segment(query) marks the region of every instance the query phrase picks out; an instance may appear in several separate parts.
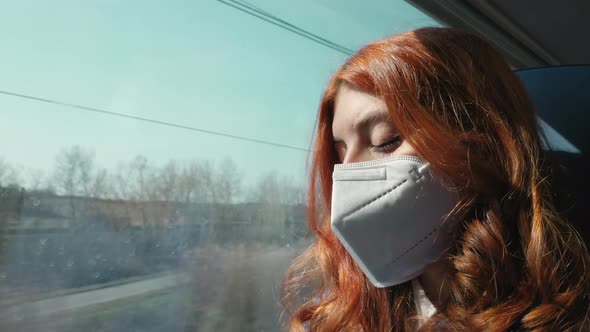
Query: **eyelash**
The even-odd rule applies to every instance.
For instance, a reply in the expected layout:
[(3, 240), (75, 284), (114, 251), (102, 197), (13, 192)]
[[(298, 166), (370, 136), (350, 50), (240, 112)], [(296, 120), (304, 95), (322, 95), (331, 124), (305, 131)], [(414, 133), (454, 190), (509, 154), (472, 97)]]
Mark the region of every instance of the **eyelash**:
[(376, 152), (383, 153), (392, 152), (397, 145), (401, 142), (401, 138), (398, 134), (391, 139), (382, 144), (377, 146), (373, 146)]

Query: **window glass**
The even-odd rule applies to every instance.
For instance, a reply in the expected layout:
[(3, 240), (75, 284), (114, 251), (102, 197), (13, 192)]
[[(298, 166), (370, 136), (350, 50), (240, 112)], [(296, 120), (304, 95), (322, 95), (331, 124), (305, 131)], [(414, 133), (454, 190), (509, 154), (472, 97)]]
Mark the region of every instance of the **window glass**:
[(371, 40), (416, 27), (436, 25), (432, 20), (403, 1), (384, 0), (367, 2), (326, 0), (282, 1), (107, 1), (23, 1), (5, 1), (0, 7), (0, 30), (5, 31), (0, 59), (0, 242), (0, 330), (13, 331), (275, 331), (279, 329), (279, 284), (291, 259), (310, 242), (305, 224), (306, 162), (318, 101), (330, 75), (351, 52)]

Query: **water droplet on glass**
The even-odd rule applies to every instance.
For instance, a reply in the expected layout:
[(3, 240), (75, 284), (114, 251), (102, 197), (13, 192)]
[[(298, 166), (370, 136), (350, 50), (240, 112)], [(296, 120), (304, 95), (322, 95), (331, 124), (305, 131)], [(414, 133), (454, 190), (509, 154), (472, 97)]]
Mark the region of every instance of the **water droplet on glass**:
[(39, 241), (39, 242), (41, 246), (45, 246), (48, 240), (47, 238), (41, 238)]
[(53, 268), (54, 266), (55, 268), (55, 265), (52, 261), (49, 265), (49, 267)]
[(95, 257), (96, 260), (101, 260), (102, 259), (102, 255), (100, 254), (96, 254)]
[(32, 197), (31, 199), (33, 207), (34, 206), (39, 206), (41, 202), (40, 199), (39, 199), (36, 197)]
[(157, 248), (161, 247), (160, 246), (160, 243), (156, 243), (154, 246)]
[(101, 277), (101, 273), (97, 272), (99, 273), (96, 273), (94, 277), (96, 278), (94, 279), (97, 279)]
[(6, 279), (7, 275), (7, 274), (3, 272), (1, 273), (0, 274), (0, 279)]
[(67, 266), (68, 267), (72, 268), (71, 267), (76, 263), (71, 259), (69, 259), (66, 264)]

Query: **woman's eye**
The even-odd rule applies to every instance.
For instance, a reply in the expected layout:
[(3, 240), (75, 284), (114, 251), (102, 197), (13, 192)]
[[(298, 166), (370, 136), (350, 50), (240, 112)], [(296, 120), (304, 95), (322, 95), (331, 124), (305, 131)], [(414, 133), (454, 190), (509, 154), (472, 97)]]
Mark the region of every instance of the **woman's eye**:
[(397, 148), (400, 144), (401, 142), (401, 138), (398, 134), (392, 138), (381, 144), (376, 146), (373, 146), (374, 150), (380, 153), (386, 153), (391, 152)]

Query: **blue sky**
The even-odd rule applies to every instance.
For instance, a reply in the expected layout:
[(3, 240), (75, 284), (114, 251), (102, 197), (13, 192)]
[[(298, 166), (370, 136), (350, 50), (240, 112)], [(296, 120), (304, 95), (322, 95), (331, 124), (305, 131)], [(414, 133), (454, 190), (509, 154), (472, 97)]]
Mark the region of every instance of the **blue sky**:
[[(4, 31), (0, 56), (0, 89), (118, 112), (306, 148), (310, 143), (317, 105), (323, 89), (330, 76), (345, 59), (345, 55), (243, 13), (214, 0), (170, 1), (57, 1), (5, 1), (0, 6), (0, 29)], [(102, 166), (112, 168), (140, 153), (159, 165), (173, 158), (179, 160), (205, 159), (217, 161), (229, 156), (234, 159), (249, 182), (272, 170), (304, 182), (306, 153), (155, 125), (0, 95), (2, 118), (0, 122), (0, 158), (24, 168), (50, 172), (57, 152), (64, 147), (78, 145), (95, 151), (96, 161)], [(366, 2), (350, 0), (304, 0), (298, 1), (252, 0), (251, 3), (298, 26), (351, 49), (357, 49), (369, 41), (414, 28), (436, 25), (434, 21), (401, 0), (382, 0)]]

